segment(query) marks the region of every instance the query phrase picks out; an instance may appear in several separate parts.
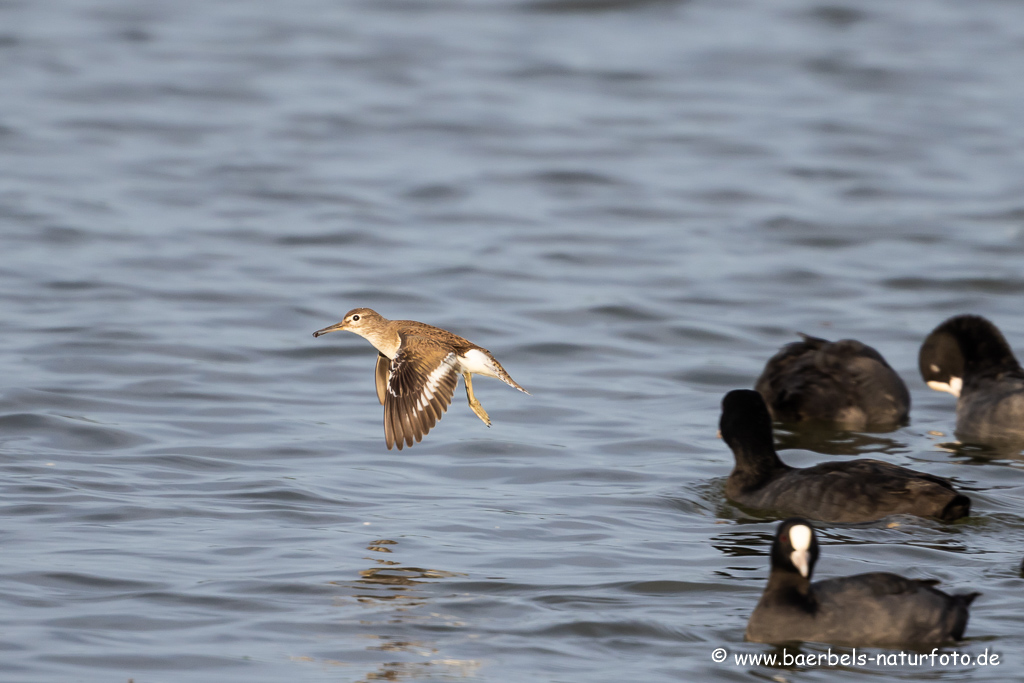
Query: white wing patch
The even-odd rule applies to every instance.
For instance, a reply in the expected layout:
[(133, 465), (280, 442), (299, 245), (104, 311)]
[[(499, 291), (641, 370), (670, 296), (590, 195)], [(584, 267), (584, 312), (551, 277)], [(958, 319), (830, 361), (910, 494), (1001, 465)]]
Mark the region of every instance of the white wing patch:
[(421, 411), (426, 409), (430, 401), (432, 401), (443, 380), (453, 369), (455, 353), (449, 353), (443, 360), (441, 364), (436, 368), (426, 377), (418, 398), (416, 406), (417, 410)]

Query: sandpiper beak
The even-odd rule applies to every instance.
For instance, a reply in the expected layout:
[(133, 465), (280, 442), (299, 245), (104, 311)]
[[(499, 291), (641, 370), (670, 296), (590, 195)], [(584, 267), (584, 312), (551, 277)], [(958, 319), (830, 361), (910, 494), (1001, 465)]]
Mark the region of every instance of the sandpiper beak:
[(313, 337), (318, 337), (324, 334), (331, 332), (345, 329), (344, 321), (319, 330), (313, 333)]

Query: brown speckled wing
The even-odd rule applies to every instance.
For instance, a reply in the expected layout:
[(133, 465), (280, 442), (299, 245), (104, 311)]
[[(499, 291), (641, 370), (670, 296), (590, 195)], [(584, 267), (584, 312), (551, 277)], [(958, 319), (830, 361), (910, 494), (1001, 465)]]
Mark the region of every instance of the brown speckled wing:
[(454, 352), (447, 346), (425, 337), (403, 335), (399, 350), (389, 367), (390, 376), (388, 380), (384, 400), (384, 421), (386, 444), (390, 450), (394, 444), (401, 450), (404, 445), (412, 446), (414, 442), (419, 442), (440, 419), (452, 400), (459, 376)]

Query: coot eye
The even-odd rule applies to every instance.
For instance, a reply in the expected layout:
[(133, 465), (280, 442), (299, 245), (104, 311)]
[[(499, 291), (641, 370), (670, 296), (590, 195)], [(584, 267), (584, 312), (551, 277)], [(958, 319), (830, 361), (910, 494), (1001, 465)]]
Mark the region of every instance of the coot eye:
[(353, 315), (351, 319), (353, 321), (357, 321), (361, 318), (360, 317), (357, 313), (356, 315)]

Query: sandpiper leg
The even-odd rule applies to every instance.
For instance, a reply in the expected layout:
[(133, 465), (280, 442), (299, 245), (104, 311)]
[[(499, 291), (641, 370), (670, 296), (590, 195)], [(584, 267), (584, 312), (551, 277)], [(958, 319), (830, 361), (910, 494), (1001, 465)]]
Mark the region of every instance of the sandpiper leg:
[(464, 373), (464, 377), (468, 400), (471, 408), (489, 428), (491, 426), (491, 422), (487, 413), (482, 407), (479, 401), (475, 398), (472, 387), (471, 373)]

